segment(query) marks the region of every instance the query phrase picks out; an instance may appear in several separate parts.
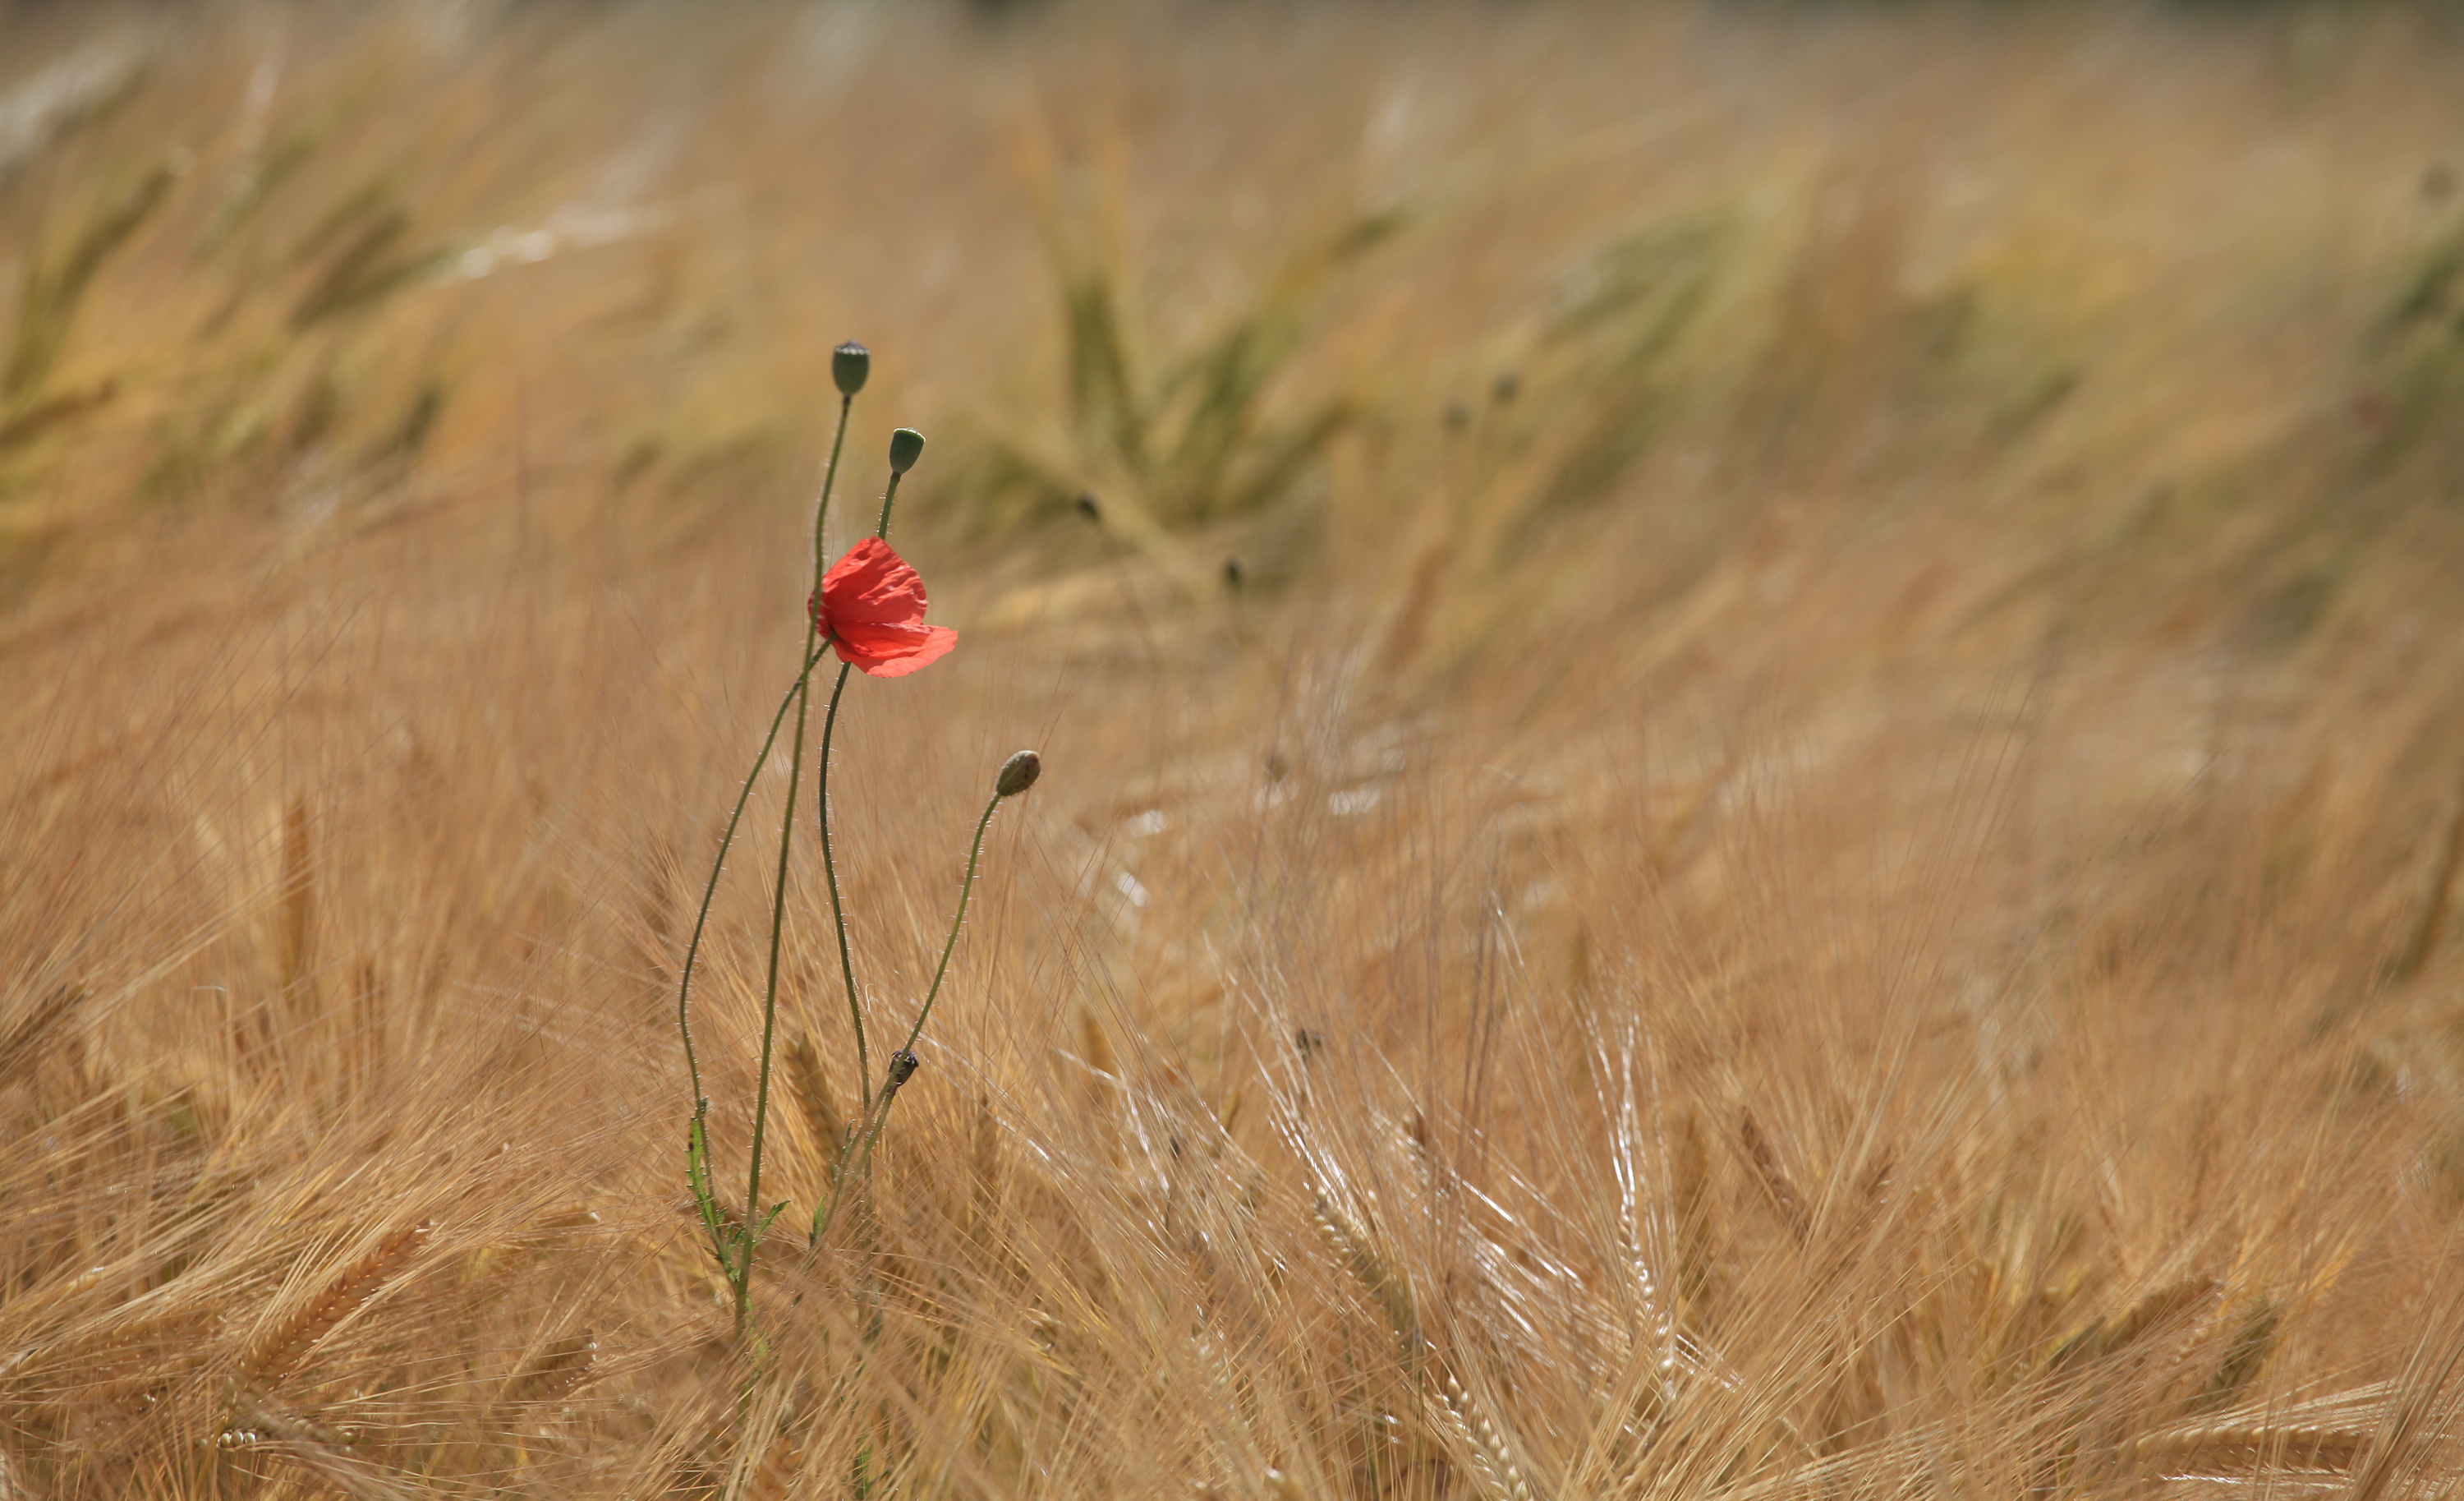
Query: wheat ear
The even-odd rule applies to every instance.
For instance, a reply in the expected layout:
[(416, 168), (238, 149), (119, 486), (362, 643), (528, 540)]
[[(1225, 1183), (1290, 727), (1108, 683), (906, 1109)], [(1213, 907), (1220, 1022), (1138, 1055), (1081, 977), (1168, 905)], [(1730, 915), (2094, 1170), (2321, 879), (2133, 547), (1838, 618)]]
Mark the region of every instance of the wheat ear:
[[(1327, 1195), (1320, 1191), (1314, 1198), (1313, 1220), (1355, 1281), (1378, 1302), (1407, 1352), (1422, 1342), (1415, 1335), (1416, 1319), (1408, 1283), (1368, 1246), (1366, 1237), (1353, 1225)], [(1446, 1425), (1475, 1459), (1487, 1501), (1531, 1501), (1530, 1492), (1499, 1432), (1452, 1375), (1444, 1375), (1439, 1408)]]
[(372, 1467), (351, 1454), (343, 1441), (299, 1415), (263, 1404), (249, 1409), (223, 1438), (225, 1447), (265, 1443), (277, 1446), (275, 1451), (301, 1466), (333, 1489), (359, 1501), (415, 1501), (415, 1493), (390, 1482)]
[(781, 1429), (769, 1446), (761, 1462), (748, 1481), (744, 1492), (747, 1501), (783, 1501), (802, 1467), (805, 1446), (796, 1424), (791, 1423)]
[(835, 1163), (845, 1144), (848, 1122), (831, 1092), (817, 1048), (808, 1033), (799, 1033), (789, 1044), (786, 1062), (792, 1090), (816, 1151), (823, 1162)]
[(538, 1403), (557, 1401), (571, 1393), (590, 1378), (598, 1362), (598, 1341), (589, 1331), (550, 1343), (525, 1362), (506, 1383), (505, 1398), (516, 1402)]
[(433, 1226), (424, 1224), (398, 1230), (341, 1274), (319, 1294), (260, 1339), (242, 1360), (240, 1374), (249, 1380), (264, 1381), (277, 1380), (295, 1368), (312, 1346), (365, 1302), (396, 1272), (430, 1233)]
[(2126, 1456), (2136, 1461), (2194, 1466), (2203, 1470), (2226, 1468), (2237, 1472), (2270, 1469), (2349, 1471), (2368, 1439), (2365, 1431), (2337, 1427), (2247, 1425), (2221, 1424), (2139, 1437), (2124, 1447)]
[(1764, 1190), (1795, 1241), (1801, 1245), (1808, 1239), (1812, 1225), (1811, 1214), (1778, 1159), (1776, 1152), (1749, 1110), (1740, 1114), (1738, 1132), (1741, 1145)]

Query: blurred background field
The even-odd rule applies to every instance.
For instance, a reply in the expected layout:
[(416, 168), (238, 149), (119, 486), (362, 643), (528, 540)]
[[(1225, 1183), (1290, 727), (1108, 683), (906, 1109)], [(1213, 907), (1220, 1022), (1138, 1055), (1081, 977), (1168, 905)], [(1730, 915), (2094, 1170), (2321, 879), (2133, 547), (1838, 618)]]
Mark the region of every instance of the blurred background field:
[[(565, 4), (0, 5), (0, 1497), (647, 1494), (1331, 1497), (2443, 1494), (2460, 1482), (2464, 1113), (2464, 18), (2444, 5)], [(815, 1254), (784, 1230), (763, 1252), (757, 1348), (739, 1349), (687, 1205), (673, 976), (718, 828), (794, 659), (838, 340), (870, 345), (832, 547), (861, 536), (892, 425), (929, 435), (894, 532), (960, 648), (924, 674), (851, 688), (832, 804), (869, 1009), (884, 1031), (914, 1014), (995, 767), (1032, 744), (1046, 776), (996, 824), (974, 912), (866, 1206)], [(781, 1188), (808, 1218), (857, 1084), (816, 864), (791, 877)], [(741, 1181), (758, 1032), (767, 864), (738, 852), (696, 988), (723, 1181)]]

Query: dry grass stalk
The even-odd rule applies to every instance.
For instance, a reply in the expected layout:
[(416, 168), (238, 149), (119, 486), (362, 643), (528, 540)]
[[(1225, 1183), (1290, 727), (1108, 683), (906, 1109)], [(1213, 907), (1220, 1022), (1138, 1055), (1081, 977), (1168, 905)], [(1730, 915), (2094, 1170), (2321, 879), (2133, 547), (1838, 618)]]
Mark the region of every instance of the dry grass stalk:
[(2248, 1425), (2221, 1424), (2136, 1437), (2124, 1447), (2128, 1458), (2148, 1466), (2184, 1471), (2248, 1473), (2278, 1469), (2348, 1471), (2370, 1438), (2367, 1432), (2354, 1428), (2296, 1425)]
[(818, 1050), (808, 1033), (799, 1032), (790, 1042), (786, 1059), (788, 1079), (808, 1137), (825, 1173), (833, 1171), (849, 1124), (832, 1093)]
[(523, 1363), (506, 1384), (506, 1399), (517, 1402), (545, 1403), (564, 1400), (593, 1376), (599, 1360), (599, 1344), (594, 1335), (586, 1331), (551, 1342)]
[(291, 801), (283, 820), (279, 913), (279, 980), (285, 993), (297, 993), (315, 961), (316, 881), (313, 824), (305, 796)]
[(1476, 1474), (1482, 1479), (1484, 1491), (1495, 1501), (1530, 1501), (1530, 1493), (1511, 1454), (1498, 1431), (1451, 1374), (1443, 1376), (1441, 1410), (1452, 1420), (1450, 1425), (1473, 1456)]
[(2057, 1370), (2083, 1357), (2108, 1357), (2130, 1348), (2150, 1333), (2174, 1327), (2216, 1295), (2220, 1285), (2212, 1278), (2193, 1274), (2151, 1291), (2131, 1305), (2121, 1317), (2109, 1323), (2101, 1315), (2057, 1347), (2051, 1358), (2050, 1365)]
[(292, 1372), (313, 1346), (377, 1293), (410, 1259), (434, 1227), (424, 1223), (397, 1230), (349, 1268), (310, 1301), (260, 1337), (242, 1359), (238, 1370), (246, 1380), (275, 1381)]
[(1348, 1218), (1323, 1191), (1313, 1198), (1313, 1222), (1349, 1274), (1368, 1293), (1406, 1350), (1416, 1349), (1421, 1339), (1409, 1280), (1373, 1248), (1366, 1234)]
[(51, 989), (12, 1022), (0, 1037), (0, 1088), (14, 1082), (20, 1072), (32, 1067), (40, 1055), (41, 1047), (52, 1032), (65, 1023), (87, 997), (82, 987), (61, 984)]
[(772, 1440), (746, 1483), (743, 1493), (748, 1501), (785, 1501), (803, 1467), (806, 1448), (800, 1424), (792, 1420), (785, 1424)]
[(347, 1445), (319, 1424), (296, 1413), (262, 1403), (250, 1407), (224, 1436), (225, 1445), (265, 1446), (303, 1468), (327, 1486), (361, 1501), (409, 1501), (423, 1493), (395, 1483), (380, 1470), (351, 1453)]
[(1776, 1151), (1762, 1131), (1750, 1110), (1741, 1111), (1738, 1128), (1738, 1139), (1761, 1187), (1794, 1240), (1803, 1245), (1811, 1231), (1811, 1212), (1780, 1162)]

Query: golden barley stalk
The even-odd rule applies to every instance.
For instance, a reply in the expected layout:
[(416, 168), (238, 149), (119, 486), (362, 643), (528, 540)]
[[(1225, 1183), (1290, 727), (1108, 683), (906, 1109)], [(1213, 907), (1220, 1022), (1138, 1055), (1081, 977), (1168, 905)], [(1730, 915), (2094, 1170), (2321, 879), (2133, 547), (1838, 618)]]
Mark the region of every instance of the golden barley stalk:
[(1409, 1345), (1415, 1338), (1416, 1315), (1409, 1284), (1369, 1247), (1365, 1234), (1353, 1226), (1326, 1194), (1315, 1195), (1312, 1216), (1321, 1233), (1339, 1256), (1349, 1273), (1377, 1304), (1397, 1335)]
[(594, 1374), (598, 1359), (598, 1344), (592, 1333), (586, 1331), (550, 1343), (525, 1362), (508, 1381), (505, 1391), (506, 1400), (520, 1402), (544, 1402), (558, 1401), (579, 1387)]
[(298, 1415), (264, 1404), (249, 1408), (234, 1423), (232, 1434), (245, 1433), (257, 1442), (272, 1443), (283, 1456), (302, 1466), (334, 1489), (360, 1501), (412, 1501), (414, 1493), (386, 1480), (380, 1471), (349, 1452), (340, 1440), (318, 1424)]
[(1741, 1114), (1738, 1130), (1741, 1144), (1764, 1190), (1791, 1232), (1792, 1237), (1802, 1245), (1811, 1230), (1811, 1213), (1779, 1161), (1774, 1148), (1765, 1136), (1749, 1110)]
[(2361, 1430), (2336, 1427), (2223, 1424), (2138, 1437), (2124, 1450), (2133, 1460), (2240, 1471), (2285, 1468), (2342, 1471), (2350, 1469), (2368, 1437)]
[(834, 1162), (847, 1135), (847, 1121), (829, 1087), (817, 1048), (808, 1033), (799, 1033), (789, 1044), (786, 1062), (791, 1085), (816, 1151), (825, 1164)]
[(791, 1424), (781, 1430), (769, 1446), (762, 1460), (747, 1482), (744, 1492), (747, 1501), (784, 1501), (802, 1466), (805, 1447), (796, 1425)]
[(0, 1087), (12, 1082), (22, 1068), (30, 1064), (38, 1054), (38, 1046), (51, 1031), (62, 1024), (87, 997), (81, 986), (60, 985), (51, 990), (0, 1036)]
[(320, 1293), (260, 1339), (242, 1361), (239, 1374), (253, 1380), (273, 1380), (290, 1373), (311, 1347), (372, 1296), (420, 1246), (433, 1226), (424, 1224), (398, 1230), (341, 1275)]
[(1492, 1501), (1530, 1501), (1530, 1494), (1497, 1431), (1456, 1379), (1449, 1375), (1443, 1377), (1440, 1410), (1449, 1429), (1473, 1456), (1482, 1490)]

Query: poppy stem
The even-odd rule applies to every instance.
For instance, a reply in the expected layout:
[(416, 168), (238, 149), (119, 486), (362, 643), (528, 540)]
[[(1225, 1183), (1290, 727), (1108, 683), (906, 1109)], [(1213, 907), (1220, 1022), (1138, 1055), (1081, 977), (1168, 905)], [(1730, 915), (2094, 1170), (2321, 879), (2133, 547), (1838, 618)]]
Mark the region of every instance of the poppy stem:
[(842, 404), (831, 451), (826, 467), (814, 526), (814, 597), (818, 600), (824, 580), (827, 559), (825, 537), (827, 509), (851, 409), (852, 392), (842, 395)]
[(806, 673), (800, 686), (785, 811), (782, 815), (763, 1004), (763, 1027), (740, 1264), (730, 1280), (734, 1283), (736, 1335), (741, 1339), (748, 1322), (751, 1271), (759, 1242), (769, 1222), (760, 1209), (759, 1186), (763, 1160), (784, 914), (795, 815), (809, 707), (809, 677)]
[[(851, 956), (829, 824), (828, 784), (835, 724), (851, 666), (843, 664), (826, 711), (821, 744), (817, 784), (817, 818), (825, 869), (847, 997), (857, 1046), (860, 1103), (866, 1115), (871, 1111), (869, 1053), (860, 1001), (852, 972)], [(884, 541), (902, 470), (892, 468), (874, 537)], [(822, 586), (821, 554), (817, 529), (816, 598)], [(832, 466), (834, 472), (839, 447), (834, 441)], [(844, 401), (840, 436), (845, 436)]]
[(875, 534), (876, 539), (885, 541), (895, 495), (902, 474), (898, 471), (892, 471), (885, 494)]
[(751, 792), (774, 746), (788, 712), (804, 691), (812, 670), (822, 656), (818, 648), (807, 657), (798, 679), (784, 695), (725, 828), (697, 915), (683, 964), (679, 985), (678, 1017), (697, 1118), (707, 1106), (701, 1088), (697, 1058), (689, 1019), (690, 986), (718, 881)]
[(868, 1105), (866, 1121), (859, 1137), (851, 1137), (843, 1147), (830, 1199), (816, 1215), (810, 1239), (816, 1247), (833, 1219), (844, 1185), (850, 1176), (861, 1175), (868, 1164), (896, 1093), (917, 1067), (913, 1052), (942, 985), (962, 924), (990, 821), (1008, 793), (998, 789), (986, 806), (976, 828), (957, 912), (927, 997), (902, 1048), (892, 1055), (878, 1098)]
[(817, 813), (824, 864), (846, 990), (857, 1048), (860, 1100), (863, 1111), (869, 1115), (871, 1105), (869, 1055), (861, 1007), (852, 973), (851, 955), (835, 862), (829, 821), (828, 784), (834, 731), (843, 694), (851, 671), (851, 664), (842, 664), (828, 705), (820, 745), (817, 783)]
[(998, 789), (985, 806), (975, 831), (956, 916), (928, 993), (902, 1050), (911, 1051), (919, 1038), (944, 981), (958, 937), (978, 872), (981, 850), (991, 819), (1007, 794)]

